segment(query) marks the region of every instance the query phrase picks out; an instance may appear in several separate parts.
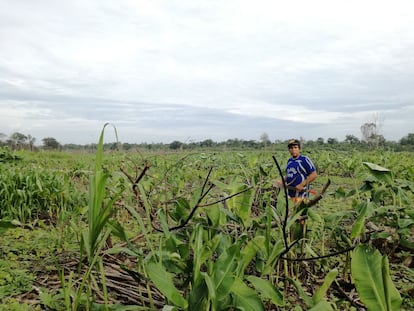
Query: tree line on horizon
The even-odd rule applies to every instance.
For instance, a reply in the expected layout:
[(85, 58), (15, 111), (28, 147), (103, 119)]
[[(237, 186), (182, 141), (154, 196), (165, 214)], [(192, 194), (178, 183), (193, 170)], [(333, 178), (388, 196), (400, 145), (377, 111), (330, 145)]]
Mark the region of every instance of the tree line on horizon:
[[(224, 141), (218, 142), (208, 139), (197, 142), (183, 142), (176, 140), (169, 143), (129, 143), (113, 142), (104, 144), (105, 150), (112, 150), (121, 149), (125, 151), (134, 150), (187, 150), (208, 149), (227, 150), (260, 149), (277, 149), (286, 147), (287, 140), (279, 140), (271, 141), (267, 133), (263, 133), (258, 140), (246, 140), (235, 138)], [(409, 133), (398, 141), (388, 141), (381, 135), (367, 129), (367, 123), (361, 127), (362, 135), (361, 139), (353, 135), (346, 135), (344, 140), (340, 141), (336, 138), (331, 138), (325, 139), (321, 137), (315, 140), (305, 140), (301, 139), (304, 147), (319, 148), (324, 147), (341, 149), (345, 150), (350, 149), (388, 149), (398, 151), (414, 151), (414, 133)], [(13, 150), (23, 149), (32, 151), (47, 150), (72, 151), (92, 151), (96, 150), (97, 144), (60, 144), (57, 139), (50, 137), (43, 138), (41, 147), (35, 145), (36, 138), (30, 135), (26, 135), (18, 132), (14, 132), (9, 136), (0, 132), (0, 147), (7, 147)]]

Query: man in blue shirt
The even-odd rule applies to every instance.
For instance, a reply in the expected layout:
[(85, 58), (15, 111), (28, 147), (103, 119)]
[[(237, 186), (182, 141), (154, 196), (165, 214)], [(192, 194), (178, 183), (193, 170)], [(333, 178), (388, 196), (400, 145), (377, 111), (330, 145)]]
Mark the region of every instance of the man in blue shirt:
[(288, 147), (291, 158), (288, 160), (286, 170), (286, 175), (283, 180), (288, 188), (288, 196), (296, 203), (300, 202), (304, 198), (308, 195), (309, 188), (309, 184), (315, 180), (317, 176), (317, 174), (315, 166), (310, 158), (301, 154), (301, 145), (299, 140), (295, 139), (290, 139), (288, 143)]

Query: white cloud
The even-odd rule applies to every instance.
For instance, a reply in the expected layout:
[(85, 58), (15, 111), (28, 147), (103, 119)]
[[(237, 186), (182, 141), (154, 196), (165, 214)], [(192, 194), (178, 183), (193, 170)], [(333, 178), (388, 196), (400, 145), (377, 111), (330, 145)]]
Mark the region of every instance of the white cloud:
[[(129, 140), (137, 139), (129, 122), (136, 122), (136, 131), (143, 133), (142, 141), (148, 138), (168, 141), (189, 131), (186, 124), (191, 124), (198, 137), (212, 135), (211, 124), (216, 127), (217, 137), (244, 135), (250, 137), (263, 126), (267, 132), (284, 133), (273, 120), (292, 122), (312, 138), (335, 133), (341, 137), (356, 129), (375, 112), (386, 114), (383, 128), (389, 139), (397, 139), (414, 130), (411, 120), (414, 116), (412, 109), (405, 109), (401, 116), (394, 112), (399, 108), (413, 105), (414, 59), (412, 52), (414, 45), (414, 2), (406, 0), (390, 1), (256, 1), (115, 1), (80, 1), (60, 2), (44, 0), (34, 2), (0, 0), (0, 109), (1, 133), (15, 129), (23, 132), (36, 131), (30, 135), (44, 135), (49, 125), (57, 137), (71, 142), (86, 136), (74, 130), (72, 136), (66, 125), (76, 124), (76, 130), (95, 131), (101, 122), (112, 121), (125, 125)], [(235, 129), (240, 123), (249, 124), (243, 131)], [(148, 119), (158, 126), (147, 126)], [(53, 117), (60, 121), (54, 124)], [(65, 124), (65, 130), (58, 127)]]
[(264, 103), (257, 103), (253, 104), (250, 102), (247, 104), (242, 104), (230, 110), (228, 112), (242, 115), (255, 117), (268, 118), (305, 123), (314, 124), (331, 124), (338, 120), (343, 114), (338, 112), (312, 110), (307, 107), (299, 105), (280, 105)]

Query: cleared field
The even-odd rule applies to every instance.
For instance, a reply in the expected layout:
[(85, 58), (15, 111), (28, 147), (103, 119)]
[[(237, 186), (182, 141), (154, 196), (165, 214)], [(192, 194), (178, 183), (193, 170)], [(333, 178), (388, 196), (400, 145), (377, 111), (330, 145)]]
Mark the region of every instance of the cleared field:
[(273, 187), (274, 181), (280, 178), (275, 161), (283, 168), (289, 155), (285, 152), (257, 151), (186, 153), (182, 152), (164, 153), (103, 152), (101, 143), (96, 154), (66, 153), (39, 153), (21, 152), (0, 163), (0, 302), (0, 310), (224, 310), (390, 310), (410, 310), (414, 308), (412, 286), (414, 282), (413, 263), (414, 194), (412, 153), (376, 152), (344, 152), (309, 150), (318, 169), (319, 177), (312, 185), (317, 197), (329, 180), (331, 184), (321, 198), (296, 206), (286, 200), (284, 191)]

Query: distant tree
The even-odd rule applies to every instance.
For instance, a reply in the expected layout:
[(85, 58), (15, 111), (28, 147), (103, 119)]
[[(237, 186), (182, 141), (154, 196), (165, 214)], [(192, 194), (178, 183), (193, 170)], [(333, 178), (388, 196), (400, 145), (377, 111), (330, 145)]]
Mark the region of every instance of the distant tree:
[(55, 138), (51, 137), (47, 137), (42, 139), (43, 144), (43, 148), (49, 150), (55, 150), (59, 149), (60, 145), (60, 144)]
[(338, 144), (338, 140), (335, 138), (328, 138), (327, 141), (328, 144), (331, 145)]
[(18, 132), (14, 132), (10, 137), (10, 141), (12, 146), (12, 148), (17, 148), (22, 147), (25, 145), (28, 138), (27, 136), (23, 134)]
[[(188, 143), (188, 148), (191, 149), (195, 149), (200, 146), (202, 146), (203, 142), (200, 142), (199, 142), (192, 141)], [(211, 142), (211, 146), (215, 145), (215, 143), (210, 139), (208, 139), (204, 141), (204, 143), (210, 144)]]
[(214, 143), (212, 139), (207, 139), (203, 141), (200, 144), (201, 147), (212, 147)]
[(170, 143), (170, 149), (171, 149), (175, 150), (180, 149), (183, 144), (182, 142), (178, 141), (172, 141), (174, 142)]
[(123, 143), (116, 142), (112, 142), (114, 143), (109, 143), (109, 149), (113, 151), (115, 150), (119, 150), (121, 148), (122, 144)]
[(349, 144), (354, 145), (360, 143), (360, 141), (356, 136), (352, 135), (346, 135), (344, 142), (349, 143)]
[(248, 149), (256, 149), (260, 148), (260, 144), (258, 143), (256, 142), (258, 141), (252, 140), (246, 140), (248, 141), (243, 140), (242, 142), (242, 146), (247, 148)]
[(407, 145), (414, 146), (414, 133), (409, 133), (409, 134), (400, 139), (400, 144), (403, 145)]
[(133, 148), (133, 145), (129, 143), (123, 143), (122, 145), (122, 149), (126, 151), (127, 151)]
[(236, 138), (234, 139), (228, 139), (225, 143), (226, 146), (229, 147), (240, 147), (242, 143), (242, 141)]
[(324, 138), (318, 137), (320, 138), (317, 138), (316, 142), (318, 143), (316, 144), (323, 145), (324, 143)]

